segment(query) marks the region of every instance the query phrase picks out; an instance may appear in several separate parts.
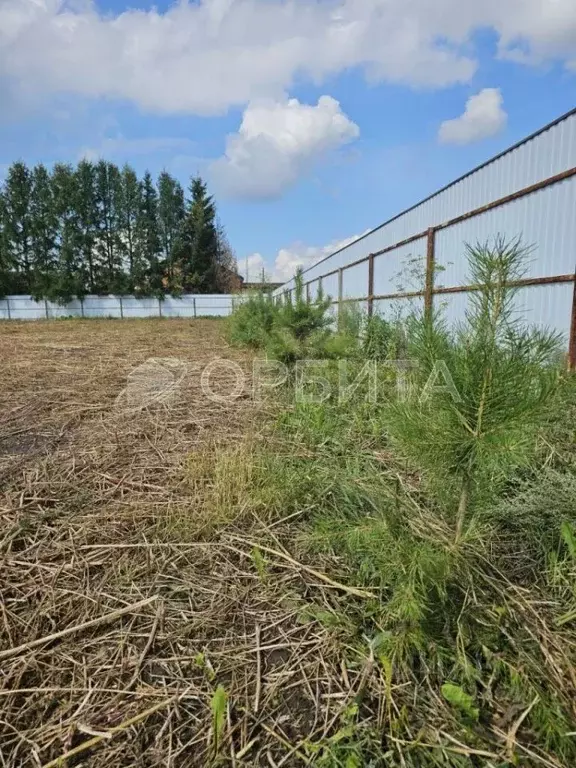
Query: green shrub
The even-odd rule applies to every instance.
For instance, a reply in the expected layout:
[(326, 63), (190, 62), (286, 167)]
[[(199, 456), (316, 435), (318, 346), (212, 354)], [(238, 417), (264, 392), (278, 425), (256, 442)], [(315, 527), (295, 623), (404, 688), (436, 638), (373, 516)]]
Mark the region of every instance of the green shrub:
[(402, 356), (399, 354), (400, 348), (399, 342), (402, 334), (402, 328), (399, 323), (393, 324), (389, 322), (379, 315), (376, 314), (371, 316), (366, 317), (362, 330), (362, 353), (365, 358), (373, 360), (382, 361), (389, 359), (398, 359)]
[(266, 344), (267, 354), (291, 367), (299, 360), (324, 356), (325, 344), (332, 334), (330, 327), (334, 322), (329, 313), (331, 299), (320, 294), (316, 300), (310, 300), (306, 297), (301, 270), (295, 276), (294, 296), (288, 295), (278, 307)]
[(229, 335), (231, 343), (255, 349), (259, 349), (265, 347), (274, 323), (275, 318), (278, 312), (278, 308), (271, 297), (260, 292), (252, 294), (245, 299), (239, 300), (236, 304), (233, 312), (229, 319)]

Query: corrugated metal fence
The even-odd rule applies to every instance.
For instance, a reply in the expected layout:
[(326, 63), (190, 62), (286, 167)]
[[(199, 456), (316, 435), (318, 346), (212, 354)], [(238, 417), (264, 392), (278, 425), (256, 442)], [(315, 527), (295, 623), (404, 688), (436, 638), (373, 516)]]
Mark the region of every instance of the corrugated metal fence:
[[(408, 304), (430, 311), (441, 302), (449, 322), (463, 318), (470, 293), (475, 288), (467, 283), (467, 262), (464, 256), (464, 244), (487, 241), (499, 234), (509, 239), (521, 237), (523, 244), (534, 248), (525, 278), (518, 283), (516, 306), (531, 323), (552, 328), (564, 334), (568, 343), (571, 364), (576, 367), (576, 114), (575, 110), (339, 251), (304, 271), (307, 294), (314, 298), (320, 287), (338, 306), (353, 300), (370, 313), (377, 311), (387, 317)], [(288, 281), (276, 294), (289, 294), (293, 289), (293, 281)]]
[(239, 300), (239, 296), (224, 294), (186, 294), (179, 298), (167, 297), (161, 300), (152, 297), (138, 298), (131, 296), (87, 296), (82, 299), (76, 299), (65, 305), (61, 305), (48, 301), (36, 301), (30, 296), (10, 296), (0, 299), (0, 319), (11, 320), (31, 320), (76, 317), (102, 317), (125, 318), (166, 317), (220, 317), (227, 316), (231, 313), (234, 301)]

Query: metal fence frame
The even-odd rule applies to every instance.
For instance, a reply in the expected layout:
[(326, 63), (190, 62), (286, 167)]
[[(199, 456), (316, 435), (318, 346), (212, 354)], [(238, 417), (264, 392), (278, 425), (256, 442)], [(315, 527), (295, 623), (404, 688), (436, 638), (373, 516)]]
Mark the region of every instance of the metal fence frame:
[[(475, 291), (479, 286), (469, 285), (447, 287), (435, 287), (435, 243), (436, 233), (541, 190), (576, 176), (576, 166), (531, 185), (427, 229), (365, 256), (341, 267), (332, 270), (305, 282), (306, 296), (310, 296), (309, 286), (316, 281), (321, 289), (323, 279), (338, 274), (338, 298), (332, 302), (338, 305), (339, 310), (344, 302), (367, 302), (368, 314), (372, 316), (374, 300), (423, 298), (426, 316), (430, 316), (433, 310), (434, 296), (439, 295)], [(387, 294), (374, 294), (374, 262), (375, 258), (423, 238), (427, 238), (425, 280), (424, 291), (398, 292)], [(574, 287), (572, 304), (568, 355), (569, 367), (576, 369), (576, 273), (523, 279), (510, 284), (515, 287), (523, 287), (547, 284), (572, 283)], [(346, 270), (368, 261), (367, 295), (349, 298), (343, 298), (343, 275)], [(289, 295), (293, 289), (289, 289), (276, 294), (282, 296)]]

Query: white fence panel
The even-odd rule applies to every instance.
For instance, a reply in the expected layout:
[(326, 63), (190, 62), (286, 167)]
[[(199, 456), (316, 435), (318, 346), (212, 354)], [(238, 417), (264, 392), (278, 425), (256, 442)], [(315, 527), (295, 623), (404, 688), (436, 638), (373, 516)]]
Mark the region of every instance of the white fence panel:
[(47, 301), (44, 303), (46, 311), (46, 317), (49, 319), (55, 319), (73, 316), (80, 317), (82, 316), (82, 302), (76, 298), (65, 306), (60, 305), (56, 303)]
[(374, 295), (386, 295), (401, 292), (419, 291), (423, 289), (425, 274), (427, 243), (427, 238), (423, 237), (411, 243), (397, 248), (374, 258)]
[(240, 296), (225, 294), (190, 294), (178, 298), (166, 297), (163, 301), (153, 297), (117, 296), (85, 296), (83, 300), (75, 299), (65, 305), (43, 300), (36, 301), (30, 296), (10, 296), (0, 299), (0, 320), (40, 320), (73, 317), (98, 318), (113, 318), (180, 317), (222, 317), (230, 315), (235, 301), (242, 300)]
[[(516, 319), (527, 325), (536, 326), (542, 329), (553, 330), (562, 335), (565, 342), (569, 338), (571, 315), (566, 309), (571, 303), (573, 292), (573, 283), (557, 283), (522, 287), (516, 291), (513, 304)], [(466, 317), (466, 312), (470, 305), (470, 292), (449, 293), (434, 296), (434, 305), (435, 309), (441, 310), (444, 318), (452, 326), (464, 322)]]
[(90, 318), (91, 317), (121, 317), (121, 312), (120, 299), (116, 296), (110, 295), (108, 296), (86, 296), (83, 301), (84, 313), (84, 317)]
[(413, 297), (409, 298), (398, 298), (374, 300), (373, 305), (374, 314), (378, 314), (385, 319), (391, 322), (402, 320), (414, 313), (421, 314), (424, 309), (424, 301), (422, 297)]
[(160, 307), (160, 303), (158, 299), (154, 297), (145, 297), (121, 296), (122, 305), (121, 310), (124, 318), (135, 318), (158, 317), (161, 312)]
[(343, 289), (343, 298), (362, 298), (367, 296), (368, 292), (368, 274), (369, 266), (367, 261), (348, 268), (344, 269), (342, 273)]
[[(440, 270), (436, 277), (436, 286), (453, 287), (465, 285), (470, 282), (465, 243), (474, 244), (493, 240), (495, 236), (501, 235), (507, 240), (520, 237), (524, 246), (533, 249), (527, 264), (526, 277), (535, 278), (571, 274), (575, 271), (576, 257), (575, 251), (576, 235), (576, 177), (567, 180), (486, 212), (436, 233), (435, 255), (436, 263)], [(569, 315), (569, 303), (566, 310)]]
[(322, 280), (322, 285), (324, 297), (329, 297), (335, 302), (338, 298), (338, 273), (337, 273), (324, 277)]

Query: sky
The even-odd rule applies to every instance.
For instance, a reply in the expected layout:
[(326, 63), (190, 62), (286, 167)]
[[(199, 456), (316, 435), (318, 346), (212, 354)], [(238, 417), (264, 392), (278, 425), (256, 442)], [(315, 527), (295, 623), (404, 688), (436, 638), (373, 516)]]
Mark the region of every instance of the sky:
[(268, 279), (289, 279), (298, 265), (308, 265), (359, 236), (576, 106), (576, 4), (575, 0), (305, 0), (157, 0), (0, 0), (0, 178), (10, 163), (20, 158), (30, 164), (102, 158), (157, 173), (166, 168), (187, 186), (191, 175), (199, 173), (208, 181), (243, 274), (255, 281), (264, 267)]

